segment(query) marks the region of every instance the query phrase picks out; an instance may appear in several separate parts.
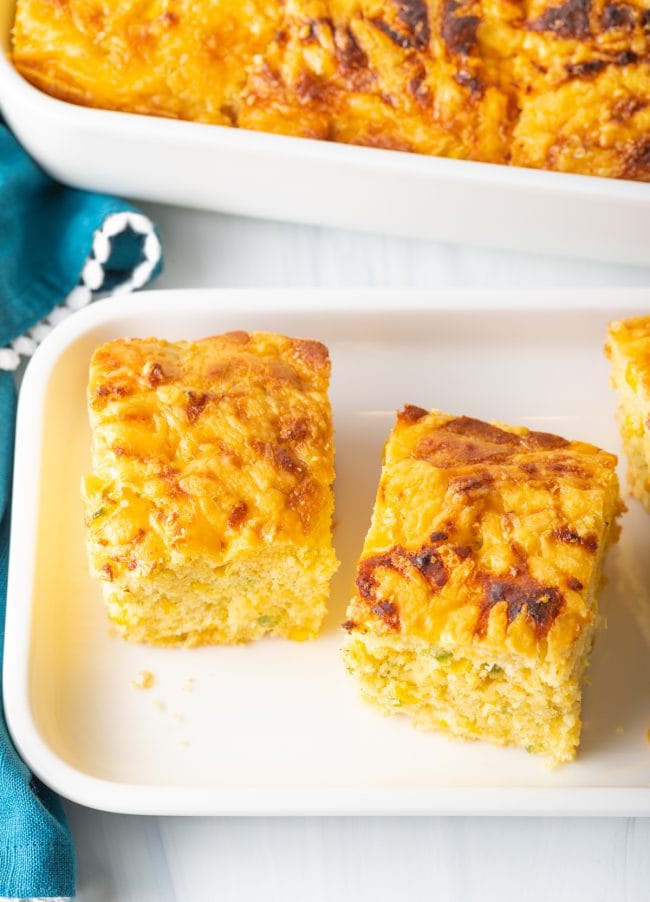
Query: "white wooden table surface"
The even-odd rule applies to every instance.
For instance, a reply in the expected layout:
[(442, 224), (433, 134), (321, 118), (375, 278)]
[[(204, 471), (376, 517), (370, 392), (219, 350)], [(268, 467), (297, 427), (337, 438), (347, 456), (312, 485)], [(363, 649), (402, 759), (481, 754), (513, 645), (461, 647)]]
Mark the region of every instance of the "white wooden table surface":
[[(650, 819), (291, 818), (148, 818), (111, 815), (67, 805), (78, 853), (80, 902), (203, 902), (366, 902), (431, 899), (494, 902), (551, 900), (555, 902), (639, 902), (650, 899)], [(650, 285), (650, 237), (647, 269), (455, 248), (412, 240), (362, 235), (143, 205), (159, 225), (165, 242), (166, 271), (155, 287), (290, 286), (358, 287), (363, 286), (437, 287), (613, 286)]]

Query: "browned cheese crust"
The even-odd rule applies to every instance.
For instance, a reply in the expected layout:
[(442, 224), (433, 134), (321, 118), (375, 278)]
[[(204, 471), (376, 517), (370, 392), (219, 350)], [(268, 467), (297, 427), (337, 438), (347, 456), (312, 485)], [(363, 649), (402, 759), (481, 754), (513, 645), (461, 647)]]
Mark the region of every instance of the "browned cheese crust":
[(507, 427), (408, 406), (401, 411), (386, 450), (375, 510), (358, 569), (355, 595), (348, 612), (347, 630), (382, 635), (393, 633), (435, 644), (453, 642), (456, 647), (481, 645), (533, 657), (563, 659), (594, 619), (593, 586), (619, 505), (614, 456), (585, 443), (519, 427)]
[(361, 0), (236, 0), (159, 0), (144, 5), (138, 0), (18, 0), (13, 57), (17, 68), (34, 84), (58, 97), (89, 105), (426, 154), (644, 181), (650, 179), (650, 0), (620, 3), (597, 0)]

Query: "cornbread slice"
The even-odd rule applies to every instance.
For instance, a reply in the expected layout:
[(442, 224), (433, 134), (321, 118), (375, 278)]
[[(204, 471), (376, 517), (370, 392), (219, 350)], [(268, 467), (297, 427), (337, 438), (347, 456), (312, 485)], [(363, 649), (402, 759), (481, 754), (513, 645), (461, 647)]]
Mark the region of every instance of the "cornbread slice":
[(263, 333), (234, 332), (197, 341), (117, 340), (98, 348), (91, 359), (88, 399), (93, 441), (93, 472), (82, 482), (91, 573), (101, 581), (108, 614), (124, 638), (149, 643), (183, 645), (244, 642), (268, 634), (300, 640), (315, 637), (325, 613), (329, 581), (337, 566), (331, 540), (333, 457), (331, 411), (327, 393), (330, 369), (328, 350), (319, 342)]
[(618, 416), (624, 449), (628, 463), (627, 475), (631, 494), (640, 500), (650, 512), (650, 316), (643, 316), (610, 323), (605, 350), (611, 362), (611, 381), (618, 394)]
[(607, 546), (616, 536), (615, 520), (620, 508), (615, 456), (583, 442), (570, 442), (557, 436), (407, 406), (400, 412), (384, 452), (384, 464), (372, 520), (358, 568), (355, 596), (348, 607), (344, 656), (349, 671), (360, 681), (363, 696), (385, 713), (409, 714), (418, 728), (441, 730), (456, 737), (520, 746), (560, 763), (574, 758), (580, 735), (581, 684), (598, 620), (597, 592)]

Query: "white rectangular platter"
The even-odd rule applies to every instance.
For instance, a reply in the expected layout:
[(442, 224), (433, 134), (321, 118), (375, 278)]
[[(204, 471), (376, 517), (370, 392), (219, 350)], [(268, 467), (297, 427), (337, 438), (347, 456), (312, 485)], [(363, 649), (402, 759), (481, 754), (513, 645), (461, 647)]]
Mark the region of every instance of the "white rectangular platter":
[(34, 88), (15, 71), (8, 58), (15, 1), (0, 2), (0, 106), (15, 134), (37, 161), (58, 179), (73, 186), (151, 200), (253, 216), (491, 247), (642, 265), (650, 264), (650, 184), (472, 162), (332, 143), (83, 107), (60, 101)]
[[(407, 402), (556, 432), (620, 451), (602, 344), (609, 319), (650, 308), (650, 290), (587, 292), (456, 293), (271, 291), (150, 292), (95, 304), (60, 325), (37, 352), (24, 379), (19, 406), (4, 680), (6, 714), (15, 742), (34, 771), (65, 796), (92, 807), (135, 813), (183, 814), (446, 813), (650, 815), (650, 516), (633, 500), (624, 518), (622, 540), (609, 555), (602, 607), (608, 624), (597, 642), (585, 696), (583, 740), (577, 762), (551, 772), (524, 751), (452, 742), (441, 736), (415, 732), (404, 718), (385, 719), (363, 705), (340, 660), (341, 624), (374, 499), (382, 446), (398, 408)], [(329, 346), (333, 364), (332, 397), (336, 430), (336, 547), (342, 566), (333, 583), (330, 609), (321, 638), (305, 644), (269, 639), (246, 647), (179, 650), (130, 645), (110, 634), (98, 588), (87, 575), (79, 484), (90, 463), (85, 391), (90, 354), (99, 343), (121, 336), (195, 338), (236, 328), (269, 330), (319, 338)], [(131, 683), (141, 669), (152, 671), (157, 681), (150, 690), (135, 690)]]

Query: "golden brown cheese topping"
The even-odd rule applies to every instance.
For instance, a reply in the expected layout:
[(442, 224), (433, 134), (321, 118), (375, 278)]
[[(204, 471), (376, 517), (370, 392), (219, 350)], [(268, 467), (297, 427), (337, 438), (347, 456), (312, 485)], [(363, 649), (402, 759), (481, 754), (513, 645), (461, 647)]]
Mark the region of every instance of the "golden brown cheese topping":
[(650, 395), (650, 316), (641, 316), (610, 323), (605, 348), (606, 355), (612, 360), (613, 354), (613, 345), (617, 346), (626, 370), (622, 375), (632, 391), (637, 392), (641, 389), (644, 396)]
[(56, 96), (90, 105), (427, 154), (630, 179), (650, 180), (650, 0), (614, 4), (605, 0), (307, 0), (244, 0), (201, 0), (18, 0), (13, 59), (21, 72), (35, 84)]
[(432, 643), (464, 645), (477, 641), (496, 648), (506, 646), (527, 656), (558, 652), (573, 645), (594, 617), (593, 600), (586, 594), (593, 586), (619, 505), (614, 456), (583, 442), (570, 442), (556, 435), (485, 423), (468, 417), (455, 417), (410, 406), (401, 412), (387, 445), (375, 510), (358, 571), (355, 596), (345, 628), (379, 634), (400, 631), (403, 636)]
[(320, 535), (329, 536), (331, 509), (331, 485), (334, 479), (330, 408), (327, 393), (330, 365), (326, 347), (316, 341), (293, 339), (266, 333), (234, 332), (200, 341), (171, 343), (154, 339), (114, 341), (99, 348), (93, 356), (88, 393), (93, 437), (93, 474), (85, 479), (86, 512), (96, 569), (101, 570), (101, 555), (106, 553), (105, 576), (110, 580), (125, 570), (149, 572), (178, 558), (198, 558), (220, 564), (267, 547), (310, 547)]
[(19, 0), (14, 31), (14, 60), (19, 70), (33, 83), (57, 97), (89, 106), (228, 125), (236, 122), (237, 108), (253, 56), (262, 52), (273, 38), (281, 18), (282, 4), (274, 0)]

